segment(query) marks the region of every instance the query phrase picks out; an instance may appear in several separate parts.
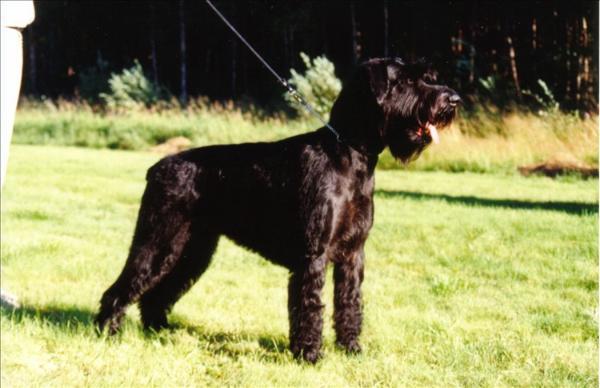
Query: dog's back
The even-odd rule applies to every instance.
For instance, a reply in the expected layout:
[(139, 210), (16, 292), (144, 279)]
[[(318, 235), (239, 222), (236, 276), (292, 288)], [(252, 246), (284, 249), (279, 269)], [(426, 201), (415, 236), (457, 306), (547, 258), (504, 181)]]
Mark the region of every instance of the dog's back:
[(332, 171), (332, 164), (340, 164), (336, 149), (335, 139), (327, 132), (317, 131), (273, 142), (210, 146), (192, 149), (162, 159), (148, 170), (147, 179), (152, 192), (162, 191), (169, 194), (173, 200), (181, 199), (186, 206), (194, 205), (189, 209), (195, 222), (205, 225), (214, 233), (225, 235), (238, 243), (259, 253), (273, 262), (292, 268), (303, 259), (290, 254), (295, 251), (303, 252), (307, 241), (303, 232), (311, 217), (310, 212), (318, 198), (323, 197), (327, 191), (334, 190), (338, 174)]

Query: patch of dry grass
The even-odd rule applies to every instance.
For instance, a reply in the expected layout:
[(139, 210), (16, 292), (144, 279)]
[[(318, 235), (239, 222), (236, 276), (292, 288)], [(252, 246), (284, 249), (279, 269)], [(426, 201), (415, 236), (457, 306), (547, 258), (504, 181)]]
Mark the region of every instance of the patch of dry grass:
[[(241, 107), (232, 102), (220, 103), (197, 97), (183, 110), (176, 101), (163, 101), (152, 107), (123, 111), (98, 111), (90, 105), (65, 101), (25, 101), (18, 113), (15, 125), (14, 142), (24, 144), (44, 144), (139, 150), (148, 149), (176, 137), (184, 137), (190, 140), (192, 146), (274, 140), (313, 130), (321, 125), (315, 121), (291, 120), (282, 114), (269, 115), (252, 105)], [(487, 106), (483, 106), (476, 110), (463, 113), (451, 128), (441, 132), (441, 144), (430, 146), (416, 162), (406, 167), (394, 160), (388, 152), (384, 153), (378, 166), (385, 169), (401, 169), (485, 172), (516, 173), (519, 166), (546, 161), (564, 159), (598, 167), (598, 116), (581, 118), (573, 114), (557, 112), (535, 114), (522, 112), (503, 114)]]
[[(407, 168), (419, 170), (431, 170), (489, 172), (516, 172), (517, 166), (543, 162), (548, 160), (578, 162), (594, 167), (598, 167), (598, 118), (594, 117), (582, 119), (573, 115), (557, 114), (543, 116), (523, 113), (515, 113), (497, 117), (490, 116), (485, 124), (489, 128), (483, 129), (483, 133), (476, 133), (470, 128), (473, 124), (468, 118), (462, 117), (450, 128), (441, 132), (441, 144), (430, 146), (418, 160)], [(390, 155), (384, 155), (382, 168), (395, 168), (398, 164), (393, 161)]]

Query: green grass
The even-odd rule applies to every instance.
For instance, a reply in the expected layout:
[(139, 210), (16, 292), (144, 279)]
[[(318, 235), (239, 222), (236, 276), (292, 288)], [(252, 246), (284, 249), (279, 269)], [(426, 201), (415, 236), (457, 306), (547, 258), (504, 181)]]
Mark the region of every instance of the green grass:
[(223, 105), (216, 103), (210, 103), (205, 99), (200, 98), (191, 101), (187, 109), (171, 105), (161, 108), (98, 112), (92, 107), (84, 103), (74, 103), (63, 101), (51, 102), (25, 101), (18, 112), (15, 121), (14, 142), (25, 144), (41, 144), (136, 150), (145, 149), (174, 137), (181, 136), (188, 138), (196, 145), (250, 141), (259, 141), (272, 140), (306, 131), (317, 127), (303, 121), (289, 121), (282, 116), (266, 116), (252, 107), (245, 112), (230, 103)]
[(222, 239), (210, 269), (175, 308), (171, 318), (175, 328), (155, 335), (142, 332), (136, 308), (130, 309), (122, 334), (114, 338), (96, 337), (92, 322), (99, 298), (121, 270), (131, 238), (146, 168), (158, 158), (149, 153), (34, 146), (13, 146), (6, 185), (2, 193), (2, 286), (19, 296), (24, 307), (14, 312), (1, 311), (1, 384), (6, 387), (65, 386), (338, 386), (524, 386), (598, 386), (598, 180), (554, 179), (487, 174), (395, 171), (377, 171), (375, 224), (366, 247), (364, 294), (363, 354), (350, 357), (335, 347), (331, 324), (332, 284), (330, 275), (325, 289), (326, 313), (323, 360), (315, 366), (295, 362), (287, 348), (286, 271)]

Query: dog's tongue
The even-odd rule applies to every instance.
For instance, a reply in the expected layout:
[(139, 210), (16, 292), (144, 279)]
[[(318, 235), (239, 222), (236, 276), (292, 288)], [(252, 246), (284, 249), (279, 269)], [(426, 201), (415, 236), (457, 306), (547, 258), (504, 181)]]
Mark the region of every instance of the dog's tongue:
[(427, 129), (431, 137), (433, 142), (436, 144), (438, 144), (440, 140), (439, 141), (439, 136), (437, 130), (437, 129), (433, 124), (429, 123), (426, 124), (426, 129)]

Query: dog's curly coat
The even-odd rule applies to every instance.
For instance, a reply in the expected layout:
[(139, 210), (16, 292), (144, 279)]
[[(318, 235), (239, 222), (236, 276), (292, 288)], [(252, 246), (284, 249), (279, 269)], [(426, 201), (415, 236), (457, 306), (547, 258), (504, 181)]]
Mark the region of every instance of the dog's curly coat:
[(167, 314), (179, 298), (188, 290), (207, 268), (220, 236), (224, 235), (290, 270), (288, 307), (290, 346), (294, 355), (314, 363), (320, 356), (323, 306), (321, 296), (328, 261), (334, 263), (334, 318), (338, 344), (350, 352), (358, 352), (362, 318), (360, 286), (363, 280), (364, 244), (373, 221), (374, 169), (379, 155), (387, 145), (394, 156), (406, 162), (416, 157), (432, 140), (431, 125), (446, 126), (454, 117), (456, 105), (461, 99), (447, 86), (435, 85), (435, 76), (421, 63), (406, 64), (398, 59), (373, 59), (361, 65), (353, 79), (345, 86), (332, 109), (330, 124), (341, 133), (341, 142), (325, 128), (276, 142), (213, 146), (194, 149), (164, 158), (149, 169), (136, 228), (128, 259), (118, 279), (103, 295), (97, 320), (100, 330), (107, 326), (110, 333), (116, 333), (128, 304), (139, 302), (143, 324), (148, 328), (158, 329), (167, 325)]

